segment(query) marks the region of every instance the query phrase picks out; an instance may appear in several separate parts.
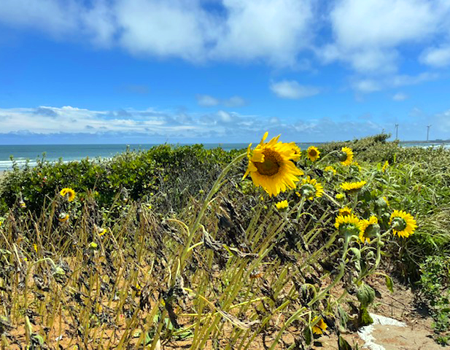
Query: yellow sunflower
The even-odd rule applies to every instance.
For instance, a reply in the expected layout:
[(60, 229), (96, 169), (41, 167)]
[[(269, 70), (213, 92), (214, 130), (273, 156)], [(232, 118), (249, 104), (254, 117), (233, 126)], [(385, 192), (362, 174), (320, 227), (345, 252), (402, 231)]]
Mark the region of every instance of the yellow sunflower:
[(336, 170), (335, 168), (331, 166), (327, 166), (324, 170), (324, 171), (329, 172), (330, 172), (334, 175), (336, 175)]
[(393, 230), (394, 235), (396, 234), (400, 237), (404, 237), (406, 238), (413, 234), (417, 226), (416, 221), (412, 215), (403, 211), (395, 210), (391, 215), (389, 223)]
[(254, 150), (250, 150), (251, 144), (248, 146), (247, 155), (249, 159), (249, 164), (246, 172), (243, 178), (250, 175), (255, 186), (260, 186), (271, 196), (276, 195), (289, 189), (295, 188), (299, 176), (303, 175), (303, 171), (297, 168), (292, 161), (296, 156), (290, 144), (279, 142), (279, 136), (273, 138), (267, 143), (264, 142), (268, 135), (266, 131), (261, 141)]
[(362, 226), (362, 228), (359, 237), (362, 243), (364, 244), (366, 240), (369, 244), (370, 243), (370, 239), (377, 236), (376, 235), (380, 232), (380, 226), (378, 225), (378, 221), (377, 217), (373, 216), (372, 216), (367, 220), (361, 220)]
[(352, 209), (346, 206), (343, 208), (339, 209), (339, 215), (343, 216), (347, 216), (352, 214)]
[[(314, 334), (318, 334), (319, 335), (323, 334), (324, 330), (325, 332), (327, 328), (327, 325), (322, 318), (313, 326), (312, 325), (312, 330)], [(317, 319), (318, 317), (315, 317), (312, 322), (313, 324)]]
[(352, 214), (351, 214), (346, 216), (340, 215), (337, 217), (335, 222), (335, 226), (341, 233), (346, 234), (356, 235), (359, 236), (361, 232), (362, 228), (361, 220), (354, 215)]
[(314, 162), (318, 159), (320, 158), (320, 152), (317, 147), (313, 146), (310, 146), (307, 150), (307, 156), (310, 160)]
[(299, 197), (303, 197), (303, 196), (309, 200), (313, 200), (314, 198), (315, 197), (320, 198), (318, 197), (322, 197), (323, 193), (324, 193), (323, 186), (314, 179), (312, 179), (308, 176), (309, 177), (302, 179), (302, 184), (299, 189), (296, 193)]
[(352, 163), (353, 159), (353, 150), (347, 147), (343, 147), (339, 153), (338, 154), (338, 158), (342, 165), (347, 166), (348, 166)]
[(340, 185), (341, 188), (345, 191), (352, 193), (359, 191), (366, 183), (366, 181), (360, 181), (358, 182), (345, 182)]
[(75, 191), (73, 189), (69, 188), (64, 188), (60, 191), (60, 195), (64, 197), (68, 196), (67, 197), (67, 198), (69, 202), (73, 201), (76, 195)]
[(300, 159), (301, 155), (301, 151), (300, 146), (299, 148), (295, 142), (290, 142), (289, 144), (295, 156), (292, 157), (293, 162), (294, 161), (298, 161)]
[(277, 203), (276, 202), (276, 206), (278, 210), (286, 209), (289, 205), (287, 200), (283, 200), (285, 201), (281, 201)]
[(58, 218), (58, 219), (60, 222), (64, 222), (68, 220), (69, 218), (69, 214), (65, 213), (61, 213)]
[(389, 166), (389, 163), (390, 162), (386, 161), (383, 166), (382, 168), (382, 172), (385, 173), (387, 170)]

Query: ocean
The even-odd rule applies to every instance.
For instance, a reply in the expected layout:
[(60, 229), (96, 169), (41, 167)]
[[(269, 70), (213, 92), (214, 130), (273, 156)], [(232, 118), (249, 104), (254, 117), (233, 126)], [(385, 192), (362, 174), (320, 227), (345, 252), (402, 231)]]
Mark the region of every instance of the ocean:
[[(110, 158), (119, 153), (125, 151), (127, 147), (131, 150), (146, 150), (157, 145), (153, 144), (134, 145), (118, 144), (97, 144), (93, 145), (0, 145), (0, 171), (11, 169), (12, 165), (11, 156), (19, 166), (23, 166), (28, 161), (30, 166), (36, 165), (36, 158), (41, 158), (45, 153), (45, 158), (50, 161), (56, 161), (61, 158), (64, 162), (77, 161), (87, 157), (92, 158)], [(221, 146), (224, 150), (239, 149), (243, 149), (247, 148), (248, 144), (241, 143), (221, 144), (217, 143), (215, 144), (204, 144), (204, 148), (211, 149)], [(401, 144), (406, 147), (418, 146), (423, 147), (438, 146), (442, 144), (434, 143), (422, 143), (406, 142)], [(298, 143), (301, 149), (305, 149), (312, 145), (318, 145), (318, 143)], [(449, 147), (450, 143), (446, 143), (443, 147)]]

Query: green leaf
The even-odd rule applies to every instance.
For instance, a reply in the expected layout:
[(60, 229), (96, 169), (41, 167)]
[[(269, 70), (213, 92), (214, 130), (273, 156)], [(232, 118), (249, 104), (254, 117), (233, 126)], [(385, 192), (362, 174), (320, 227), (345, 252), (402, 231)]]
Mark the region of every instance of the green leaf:
[(306, 327), (303, 333), (303, 334), (305, 341), (306, 345), (310, 345), (312, 341), (312, 330), (310, 326)]
[(367, 309), (365, 306), (361, 306), (360, 310), (359, 321), (359, 326), (361, 327), (369, 325), (373, 323), (374, 322)]
[(393, 293), (394, 293), (393, 282), (391, 278), (389, 277), (391, 276), (385, 275), (386, 285), (390, 292)]

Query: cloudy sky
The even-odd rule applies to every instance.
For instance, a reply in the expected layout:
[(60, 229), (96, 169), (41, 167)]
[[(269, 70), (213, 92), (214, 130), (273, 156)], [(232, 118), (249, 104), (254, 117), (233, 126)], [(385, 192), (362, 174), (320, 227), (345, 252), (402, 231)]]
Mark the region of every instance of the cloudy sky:
[(273, 135), (281, 133), (284, 141), (315, 142), (351, 139), (384, 131), (394, 133), (394, 124), (399, 123), (399, 138), (405, 140), (422, 140), (426, 138), (426, 126), (432, 124), (430, 138), (450, 139), (450, 0), (96, 0), (0, 0), (0, 144), (19, 143), (78, 143), (241, 142), (256, 141), (266, 129)]

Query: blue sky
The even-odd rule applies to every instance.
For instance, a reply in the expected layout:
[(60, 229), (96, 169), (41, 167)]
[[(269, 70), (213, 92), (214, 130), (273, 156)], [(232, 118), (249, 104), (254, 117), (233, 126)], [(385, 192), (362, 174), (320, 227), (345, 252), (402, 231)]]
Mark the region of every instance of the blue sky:
[(430, 138), (450, 139), (450, 2), (445, 0), (165, 0), (1, 0), (0, 13), (0, 144), (69, 143), (249, 142), (258, 140), (266, 129), (273, 135), (281, 133), (283, 141), (314, 142), (352, 139), (384, 131), (394, 133), (394, 124), (399, 123), (399, 137), (403, 140), (422, 140), (426, 138), (426, 126), (432, 124)]

